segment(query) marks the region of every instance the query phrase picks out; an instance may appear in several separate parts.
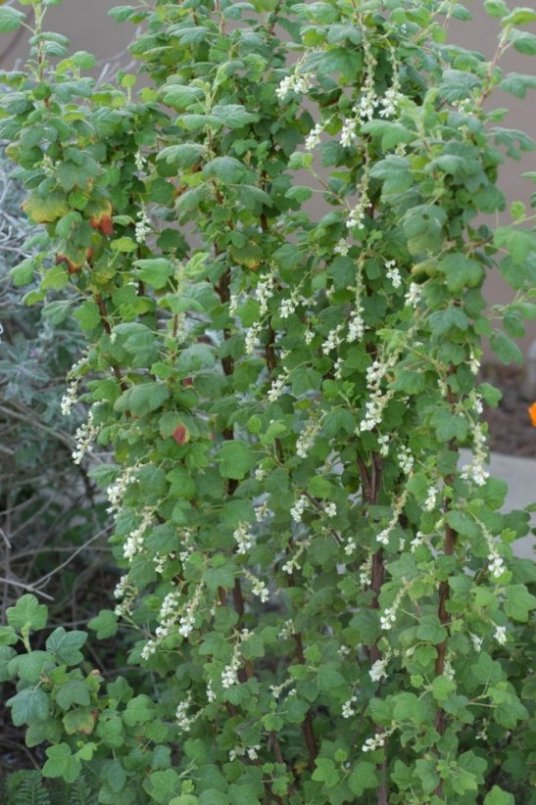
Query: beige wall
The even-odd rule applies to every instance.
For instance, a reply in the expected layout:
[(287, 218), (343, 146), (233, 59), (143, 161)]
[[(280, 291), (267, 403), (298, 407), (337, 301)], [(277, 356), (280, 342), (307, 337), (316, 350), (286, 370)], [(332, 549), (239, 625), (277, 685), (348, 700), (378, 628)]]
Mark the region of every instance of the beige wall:
[[(50, 8), (47, 28), (67, 35), (72, 41), (73, 49), (88, 50), (104, 62), (114, 57), (127, 46), (133, 34), (133, 26), (127, 23), (117, 24), (107, 14), (108, 9), (118, 4), (121, 0), (64, 0), (63, 5)], [(474, 18), (470, 23), (452, 22), (449, 35), (450, 41), (483, 52), (488, 57), (492, 57), (495, 50), (499, 26), (497, 21), (486, 14), (481, 0), (468, 3)], [(520, 163), (508, 161), (501, 171), (501, 182), (510, 200), (521, 200), (528, 202), (532, 192), (536, 192), (536, 185), (520, 177), (523, 171), (536, 169), (536, 152), (525, 155)], [(536, 140), (536, 91), (532, 91), (525, 102), (509, 95), (496, 95), (493, 106), (505, 106), (511, 110), (509, 117), (502, 125), (522, 129)], [(512, 49), (504, 58), (502, 65), (505, 70), (526, 73), (535, 72), (536, 58), (521, 55)], [(11, 67), (16, 60), (25, 58), (26, 47), (24, 41), (14, 42), (13, 38), (0, 40), (0, 44), (13, 45), (3, 61), (0, 53), (0, 67)], [(491, 303), (508, 301), (508, 290), (499, 276), (492, 276), (487, 283), (487, 295)], [(529, 324), (529, 332), (522, 345), (526, 348), (532, 339), (536, 339), (536, 323)]]

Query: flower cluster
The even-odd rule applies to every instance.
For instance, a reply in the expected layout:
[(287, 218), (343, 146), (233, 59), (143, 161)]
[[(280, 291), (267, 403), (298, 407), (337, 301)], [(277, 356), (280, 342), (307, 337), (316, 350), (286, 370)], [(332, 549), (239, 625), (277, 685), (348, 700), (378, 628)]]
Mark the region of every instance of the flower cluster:
[(259, 598), (262, 603), (266, 603), (270, 599), (270, 594), (266, 583), (244, 568), (243, 572), (245, 577), (251, 583), (251, 591), (253, 595)]
[(79, 466), (85, 456), (93, 450), (94, 442), (99, 432), (94, 422), (94, 412), (90, 410), (86, 423), (82, 424), (77, 430), (75, 436), (75, 448), (72, 453), (73, 462)]
[(123, 548), (123, 555), (127, 560), (131, 561), (135, 556), (141, 552), (143, 545), (143, 536), (154, 520), (154, 510), (151, 508), (145, 508), (142, 513), (142, 517), (140, 522), (136, 529), (133, 530), (125, 542)]
[(406, 592), (406, 586), (403, 586), (397, 593), (392, 605), (387, 609), (383, 613), (380, 617), (380, 628), (385, 631), (391, 630), (396, 620), (397, 613), (403, 598)]
[(407, 500), (408, 494), (407, 488), (405, 488), (395, 502), (393, 508), (393, 512), (388, 524), (376, 537), (377, 542), (382, 545), (387, 546), (389, 542), (390, 535), (399, 523), (401, 515)]
[(488, 460), (487, 440), (483, 424), (479, 422), (474, 425), (472, 434), (473, 446), (473, 456), (471, 462), (463, 467), (461, 473), (461, 477), (465, 480), (470, 480), (479, 486), (483, 486), (489, 477), (489, 471), (485, 468)]
[(245, 523), (240, 523), (233, 533), (233, 537), (237, 544), (237, 554), (244, 555), (253, 547), (254, 541), (254, 537), (249, 528), (249, 524)]
[(316, 420), (312, 419), (306, 423), (305, 428), (299, 436), (296, 442), (296, 453), (300, 458), (305, 459), (308, 455), (313, 446), (321, 424)]
[(193, 716), (187, 714), (192, 705), (192, 695), (190, 691), (187, 697), (184, 701), (180, 702), (176, 709), (175, 716), (178, 728), (183, 732), (189, 732), (191, 728), (200, 714), (199, 712)]
[(233, 654), (230, 662), (224, 669), (221, 676), (221, 684), (224, 690), (239, 684), (238, 673), (242, 664), (241, 657), (241, 644), (247, 640), (251, 635), (248, 629), (243, 629), (240, 633), (237, 641), (234, 647)]
[(147, 236), (151, 233), (152, 229), (151, 224), (144, 207), (143, 206), (139, 213), (137, 221), (135, 225), (135, 239), (138, 244), (142, 245), (146, 242)]
[(291, 518), (297, 523), (301, 523), (303, 515), (307, 506), (308, 500), (305, 495), (301, 495), (296, 501), (290, 510)]
[(297, 71), (283, 78), (275, 92), (278, 100), (285, 101), (291, 93), (305, 94), (312, 88), (314, 81), (314, 75), (311, 73), (300, 73)]
[(135, 481), (140, 465), (137, 464), (133, 466), (127, 467), (119, 474), (114, 482), (107, 488), (106, 492), (109, 503), (107, 510), (108, 514), (114, 514), (118, 512), (122, 505), (124, 497), (130, 484)]

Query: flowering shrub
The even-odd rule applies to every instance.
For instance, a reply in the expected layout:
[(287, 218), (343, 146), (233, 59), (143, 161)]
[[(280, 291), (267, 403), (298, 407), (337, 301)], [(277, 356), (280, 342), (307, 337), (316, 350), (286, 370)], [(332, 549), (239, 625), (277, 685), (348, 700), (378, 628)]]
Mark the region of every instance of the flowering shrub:
[[(4, 76), (12, 91), (1, 101), (0, 133), (27, 189), (25, 212), (48, 231), (49, 251), (13, 269), (17, 283), (42, 277), (29, 302), (69, 287), (79, 294), (74, 314), (87, 338), (87, 351), (73, 369), (64, 409), (80, 398), (89, 406), (88, 420), (78, 431), (75, 463), (93, 462), (91, 471), (108, 496), (116, 561), (123, 569), (115, 612), (103, 611), (89, 623), (99, 640), (126, 632), (132, 665), (139, 669), (135, 689), (121, 677), (109, 682), (82, 659), (85, 633), (56, 629), (38, 651), (29, 634), (46, 626), (46, 609), (30, 596), (21, 597), (2, 632), (2, 678), (20, 680), (10, 703), (15, 724), (28, 724), (28, 745), (48, 744), (43, 776), (70, 785), (88, 773), (100, 803), (222, 803), (512, 803), (533, 786), (535, 686), (532, 627), (534, 565), (513, 557), (511, 542), (530, 530), (527, 512), (501, 513), (507, 485), (488, 476), (483, 403), (497, 403), (497, 391), (477, 381), (484, 337), (504, 362), (521, 358), (514, 341), (536, 309), (533, 302), (536, 233), (521, 202), (511, 205), (511, 223), (493, 227), (485, 216), (504, 211), (506, 199), (497, 184), (498, 165), (535, 145), (525, 134), (500, 126), (505, 111), (489, 107), (495, 88), (523, 97), (536, 83), (532, 75), (504, 74), (498, 62), (508, 48), (536, 54), (536, 37), (522, 29), (536, 12), (488, 0), (484, 6), (502, 25), (493, 61), (447, 42), (448, 18), (469, 18), (464, 6), (450, 2), (326, 2), (191, 0), (112, 8), (112, 17), (142, 25), (130, 51), (141, 62), (147, 86), (135, 93), (136, 75), (120, 74), (117, 84), (93, 88), (89, 53), (68, 54), (64, 39), (42, 28), (44, 8), (57, 0), (24, 0), (25, 9), (0, 8), (0, 29), (13, 30), (33, 12), (32, 57), (27, 71)], [(515, 290), (514, 302), (489, 314), (481, 291), (486, 274), (496, 267)], [(461, 446), (471, 457), (460, 465)]]

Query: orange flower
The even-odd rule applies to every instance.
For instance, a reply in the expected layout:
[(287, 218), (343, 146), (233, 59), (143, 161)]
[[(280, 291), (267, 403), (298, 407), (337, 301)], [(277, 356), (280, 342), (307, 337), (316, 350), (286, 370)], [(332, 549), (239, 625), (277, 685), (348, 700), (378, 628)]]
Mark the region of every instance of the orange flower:
[(528, 409), (529, 416), (532, 424), (535, 428), (536, 426), (536, 402), (534, 402)]

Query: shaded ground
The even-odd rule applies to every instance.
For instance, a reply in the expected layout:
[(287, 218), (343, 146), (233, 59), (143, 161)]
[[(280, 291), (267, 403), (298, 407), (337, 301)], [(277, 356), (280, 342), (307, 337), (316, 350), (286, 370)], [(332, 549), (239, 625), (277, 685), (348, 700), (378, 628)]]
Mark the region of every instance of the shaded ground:
[(497, 409), (485, 409), (485, 417), (489, 424), (491, 451), (530, 458), (536, 458), (536, 428), (531, 425), (527, 410), (529, 405), (536, 400), (526, 398), (524, 391), (524, 372), (522, 368), (505, 367), (492, 364), (488, 364), (483, 367), (482, 374), (482, 379), (494, 385), (502, 391), (503, 397)]

